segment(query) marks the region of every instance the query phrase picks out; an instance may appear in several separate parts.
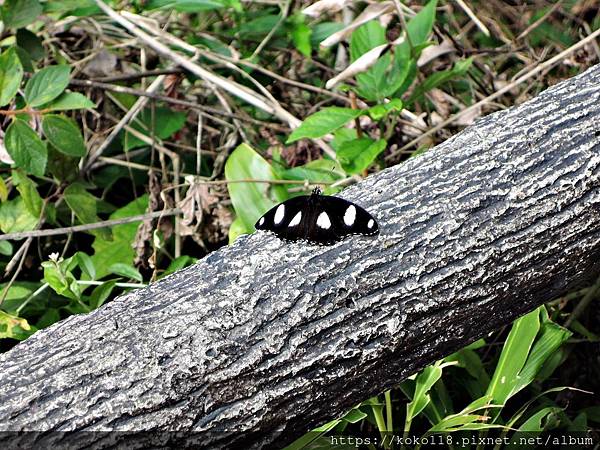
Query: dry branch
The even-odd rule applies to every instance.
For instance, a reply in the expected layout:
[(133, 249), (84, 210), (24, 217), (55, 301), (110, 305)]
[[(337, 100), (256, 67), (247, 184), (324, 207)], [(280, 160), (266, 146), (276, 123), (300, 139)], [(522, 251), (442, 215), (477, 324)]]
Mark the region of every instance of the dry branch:
[[(55, 433), (14, 435), (12, 443), (70, 442), (73, 449), (128, 439), (174, 441), (183, 446), (189, 437), (204, 447), (281, 447), (311, 428), (341, 414), (360, 401), (391, 386), (430, 363), (504, 325), (538, 305), (597, 279), (600, 267), (600, 65), (550, 89), (526, 104), (488, 116), (428, 153), (384, 171), (343, 192), (343, 196), (368, 208), (379, 220), (381, 231), (379, 238), (353, 237), (329, 248), (287, 243), (263, 233), (240, 238), (234, 245), (211, 254), (196, 264), (144, 289), (137, 290), (89, 314), (71, 317), (37, 334), (0, 357), (0, 430), (124, 430), (131, 434), (76, 433), (72, 435)], [(147, 430), (173, 430), (182, 434), (151, 432)]]

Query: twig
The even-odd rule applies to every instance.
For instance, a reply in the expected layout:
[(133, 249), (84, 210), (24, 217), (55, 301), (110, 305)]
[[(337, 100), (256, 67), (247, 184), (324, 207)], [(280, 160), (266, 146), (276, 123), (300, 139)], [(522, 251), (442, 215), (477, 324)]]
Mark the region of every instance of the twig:
[[(139, 97), (134, 104), (121, 119), (102, 143), (95, 151), (91, 152), (84, 166), (84, 172), (87, 171), (102, 154), (124, 127), (137, 116), (144, 107), (148, 101), (148, 97)], [(163, 81), (164, 81), (165, 75), (161, 75), (154, 80), (147, 90), (150, 92), (154, 92), (161, 86)]]
[(148, 77), (163, 75), (178, 74), (182, 73), (182, 70), (178, 68), (171, 69), (151, 70), (150, 71), (140, 72), (113, 76), (96, 78), (92, 78), (93, 81), (100, 82), (109, 83), (121, 81), (130, 81)]
[(548, 11), (537, 20), (526, 28), (522, 33), (517, 36), (516, 40), (520, 40), (529, 34), (533, 30), (539, 26), (562, 5), (563, 0), (558, 0)]
[(572, 46), (546, 61), (489, 96), (459, 112), (411, 141), (405, 145), (386, 156), (385, 159), (387, 161), (391, 160), (403, 151), (408, 149), (417, 144), (425, 138), (433, 134), (467, 114), (488, 103), (508, 92), (518, 85), (529, 79), (560, 61), (573, 52), (600, 36), (600, 28), (596, 31)]
[(119, 219), (115, 219), (86, 224), (60, 228), (12, 233), (0, 235), (0, 241), (5, 240), (19, 240), (25, 238), (31, 239), (33, 238), (81, 232), (110, 227), (118, 225), (142, 221), (148, 219), (170, 216), (179, 214), (183, 211), (177, 208), (166, 210), (153, 212)]
[(237, 83), (219, 76), (193, 62), (188, 58), (173, 51), (165, 45), (159, 42), (155, 39), (108, 6), (102, 0), (94, 0), (95, 4), (106, 14), (134, 35), (138, 37), (141, 41), (158, 53), (203, 79), (225, 90), (258, 108), (268, 113), (276, 116), (290, 124), (294, 129), (301, 122), (291, 114), (282, 108), (269, 104), (264, 97)]
[(458, 4), (480, 30), (483, 33), (488, 37), (491, 35), (488, 29), (477, 17), (469, 7), (463, 0), (455, 0)]

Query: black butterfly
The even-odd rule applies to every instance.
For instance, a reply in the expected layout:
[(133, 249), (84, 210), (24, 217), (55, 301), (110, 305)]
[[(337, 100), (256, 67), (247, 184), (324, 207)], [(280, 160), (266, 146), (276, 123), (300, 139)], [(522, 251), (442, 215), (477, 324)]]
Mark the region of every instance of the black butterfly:
[(350, 234), (376, 235), (379, 231), (377, 221), (369, 213), (359, 206), (341, 198), (330, 196), (322, 196), (319, 188), (315, 188), (310, 196), (300, 196), (289, 199), (272, 208), (259, 219), (255, 225), (256, 230), (265, 230), (274, 232), (279, 238), (290, 240), (305, 240), (324, 245), (330, 245)]

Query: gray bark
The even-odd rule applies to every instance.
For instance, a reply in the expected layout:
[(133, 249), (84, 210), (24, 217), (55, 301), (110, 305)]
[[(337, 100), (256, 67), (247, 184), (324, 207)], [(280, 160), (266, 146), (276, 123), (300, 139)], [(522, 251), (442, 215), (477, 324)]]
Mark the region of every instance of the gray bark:
[[(196, 431), (201, 447), (281, 447), (310, 429), (345, 412), (360, 401), (389, 388), (421, 368), (500, 327), (537, 306), (594, 280), (600, 272), (600, 65), (574, 78), (555, 86), (525, 104), (490, 115), (431, 151), (377, 174), (342, 192), (342, 196), (365, 207), (378, 218), (381, 233), (377, 238), (351, 237), (329, 248), (284, 242), (267, 233), (256, 233), (147, 288), (130, 293), (89, 314), (71, 317), (37, 334), (0, 357), (0, 430), (129, 430), (139, 442), (152, 436), (143, 430)], [(75, 449), (106, 441), (111, 436), (90, 433), (76, 435), (70, 442)], [(68, 438), (48, 432), (21, 437), (36, 443)]]

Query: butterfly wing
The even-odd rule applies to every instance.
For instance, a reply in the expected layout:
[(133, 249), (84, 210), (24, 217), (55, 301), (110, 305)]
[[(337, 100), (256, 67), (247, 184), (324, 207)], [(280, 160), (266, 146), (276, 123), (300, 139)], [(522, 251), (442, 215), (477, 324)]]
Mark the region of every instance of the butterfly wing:
[(332, 224), (332, 228), (336, 231), (339, 240), (346, 236), (355, 234), (366, 235), (375, 235), (379, 233), (378, 224), (374, 217), (363, 208), (347, 200), (338, 197), (324, 196), (319, 200), (322, 205), (322, 209), (329, 212), (329, 216)]
[(293, 240), (304, 239), (304, 221), (302, 216), (307, 216), (306, 212), (310, 196), (299, 196), (287, 200), (275, 206), (268, 211), (256, 222), (255, 227), (258, 230), (272, 231), (279, 237), (284, 239)]
[(274, 232), (279, 238), (290, 240), (305, 240), (323, 245), (332, 244), (346, 236), (352, 234), (374, 235), (379, 232), (377, 221), (363, 208), (351, 202), (340, 198), (313, 194), (314, 195), (295, 197), (275, 206), (262, 216), (255, 225), (256, 230), (265, 230)]

